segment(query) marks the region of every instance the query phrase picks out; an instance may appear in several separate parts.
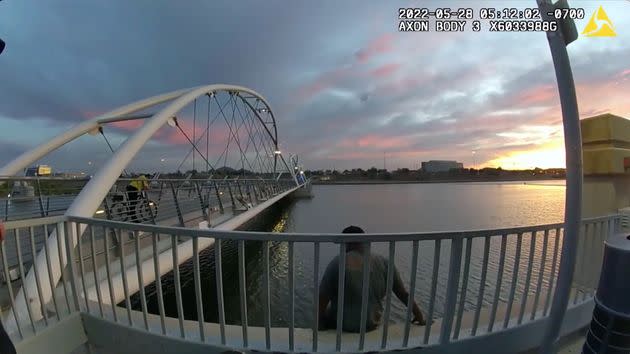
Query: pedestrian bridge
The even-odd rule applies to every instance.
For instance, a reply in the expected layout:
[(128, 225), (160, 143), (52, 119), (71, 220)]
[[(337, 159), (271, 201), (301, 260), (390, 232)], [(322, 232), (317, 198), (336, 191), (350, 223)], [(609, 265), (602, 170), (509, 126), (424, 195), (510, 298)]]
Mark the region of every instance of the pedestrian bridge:
[[(132, 353), (143, 352), (243, 352), (266, 351), (295, 352), (354, 352), (396, 350), (449, 353), (468, 351), (490, 353), (520, 352), (534, 348), (542, 340), (557, 284), (561, 247), (564, 237), (564, 224), (538, 225), (505, 229), (422, 233), (366, 234), (360, 239), (367, 248), (390, 259), (386, 282), (391, 289), (395, 264), (409, 270), (404, 281), (412, 300), (423, 290), (430, 294), (428, 303), (419, 302), (429, 322), (424, 327), (410, 324), (412, 301), (399, 305), (388, 292), (382, 324), (377, 330), (346, 333), (338, 330), (318, 330), (318, 292), (323, 269), (321, 249), (333, 249), (340, 256), (338, 324), (343, 322), (346, 243), (356, 241), (356, 234), (301, 234), (243, 231), (280, 201), (308, 190), (296, 158), (286, 157), (280, 148), (275, 117), (265, 98), (248, 88), (225, 85), (209, 85), (160, 95), (130, 104), (83, 123), (18, 157), (0, 170), (2, 186), (9, 192), (17, 180), (33, 189), (4, 200), (3, 216), (8, 236), (0, 246), (4, 279), (2, 320), (21, 353), (58, 352)], [(570, 333), (585, 326), (590, 321), (599, 270), (592, 264), (601, 264), (604, 240), (620, 228), (620, 218), (614, 215), (583, 221), (579, 242), (579, 260), (562, 333)], [(89, 134), (103, 137), (112, 154), (90, 179), (81, 180), (13, 176), (67, 143)], [(170, 134), (168, 129), (177, 132), (190, 147), (181, 164), (192, 163), (193, 175), (178, 178), (154, 176), (147, 189), (138, 195), (126, 188), (137, 176), (127, 171), (137, 159), (152, 153), (146, 147)], [(127, 122), (135, 122), (128, 138), (115, 150), (104, 132), (112, 124), (128, 129)], [(362, 294), (360, 298), (362, 323), (366, 323), (369, 282), (368, 262), (364, 262)], [(286, 298), (271, 304), (276, 290), (270, 282), (271, 274), (279, 274), (286, 286)], [(262, 262), (263, 274), (247, 273), (247, 262)], [(296, 322), (296, 311), (310, 313), (310, 323)], [(226, 273), (224, 266), (229, 259), (236, 263), (237, 273)], [(225, 285), (237, 285), (238, 294), (225, 297)], [(410, 253), (409, 264), (401, 264), (397, 254)], [(262, 321), (249, 322), (252, 312), (262, 313)], [(426, 281), (418, 281), (419, 269), (431, 275)], [(257, 283), (255, 294), (247, 294), (250, 283)], [(305, 256), (314, 262), (310, 269), (303, 266)], [(229, 312), (238, 312), (238, 320), (228, 320)], [(229, 244), (236, 252), (224, 252)]]

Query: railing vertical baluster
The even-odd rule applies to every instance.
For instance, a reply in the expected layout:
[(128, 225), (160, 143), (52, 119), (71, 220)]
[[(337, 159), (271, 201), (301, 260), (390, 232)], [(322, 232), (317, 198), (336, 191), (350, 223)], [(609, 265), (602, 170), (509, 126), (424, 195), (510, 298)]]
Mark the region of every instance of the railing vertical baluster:
[(241, 318), (242, 336), (242, 342), (244, 347), (248, 347), (248, 336), (247, 303), (246, 279), (245, 256), (245, 247), (244, 240), (238, 240), (238, 265), (239, 279), (240, 301)]
[(208, 202), (208, 206), (204, 205), (204, 201), (203, 199), (201, 187), (199, 186), (199, 182), (194, 182), (195, 186), (200, 205), (201, 210), (204, 220), (208, 220), (208, 218), (209, 210), (205, 208), (209, 206)]
[(545, 229), (543, 239), (543, 247), (542, 251), (540, 268), (538, 274), (536, 289), (532, 311), (530, 317), (530, 321), (535, 319), (541, 292), (542, 292), (542, 288), (544, 273), (547, 254), (548, 243), (549, 233), (549, 229)]
[(462, 277), (462, 284), (460, 292), (459, 307), (457, 313), (457, 319), (456, 321), (453, 339), (458, 339), (460, 333), (463, 314), (467, 291), (468, 283), (468, 279), (470, 268), (472, 246), (473, 238), (468, 237), (470, 238), (466, 238), (466, 246), (464, 258), (464, 269)]
[(58, 257), (60, 273), (60, 281), (62, 282), (64, 295), (67, 308), (69, 314), (71, 311), (70, 298), (67, 281), (67, 272), (65, 275), (65, 267), (63, 263), (65, 259), (65, 228), (65, 223), (60, 222), (56, 224), (57, 245)]
[(236, 183), (237, 187), (241, 200), (244, 200), (244, 197), (242, 189), (239, 181), (237, 179)]
[(449, 270), (446, 293), (445, 308), (445, 312), (440, 333), (439, 343), (443, 345), (450, 342), (451, 333), (457, 299), (457, 290), (459, 283), (459, 277), (461, 269), (463, 241), (463, 239), (458, 237), (451, 240), (451, 249), (449, 263)]
[(85, 281), (85, 274), (82, 247), (83, 249), (82, 241), (82, 237), (81, 228), (79, 223), (74, 223), (75, 227), (74, 229), (76, 233), (78, 255), (79, 261), (79, 270), (81, 277), (81, 281), (87, 313), (90, 313), (89, 300), (87, 294), (87, 289)]
[(409, 295), (407, 301), (406, 314), (405, 318), (404, 333), (402, 344), (404, 348), (408, 346), (409, 335), (411, 322), (411, 317), (414, 301), (417, 271), (418, 255), (418, 247), (419, 243), (417, 239), (412, 242), (412, 260), (410, 265), (411, 271), (410, 278)]
[(105, 260), (106, 274), (107, 278), (111, 304), (112, 308), (113, 317), (115, 322), (118, 322), (114, 292), (111, 274), (110, 264), (109, 245), (109, 235), (114, 231), (108, 228), (103, 227), (104, 237), (104, 242)]
[(551, 273), (549, 276), (549, 287), (546, 298), (544, 310), (543, 313), (546, 317), (550, 308), (551, 295), (553, 291), (555, 279), (555, 275), (557, 263), (557, 260), (559, 252), (559, 242), (561, 235), (560, 228), (557, 228), (555, 234), (554, 246), (554, 250), (552, 262)]
[(438, 279), (439, 265), (441, 254), (441, 238), (435, 241), (433, 261), (431, 289), (428, 312), (427, 318), (426, 320), (427, 324), (425, 327), (425, 331), (423, 341), (424, 344), (428, 344), (429, 339), (432, 326), (432, 321), (434, 313), (435, 305), (435, 300), (437, 288)]
[(221, 251), (222, 239), (215, 238), (214, 248), (215, 262), (215, 271), (217, 298), (217, 308), (219, 319), (221, 342), (222, 345), (226, 345), (225, 323), (224, 300), (223, 293), (222, 261), (222, 256)]
[(294, 339), (295, 317), (295, 302), (294, 298), (295, 290), (295, 274), (294, 270), (295, 266), (294, 261), (294, 242), (289, 240), (288, 245), (288, 271), (289, 293), (289, 350), (294, 352)]
[(97, 270), (98, 270), (96, 258), (95, 237), (94, 229), (92, 225), (89, 225), (90, 239), (91, 258), (92, 262), (94, 279), (97, 296), (100, 317), (104, 317), (103, 303), (102, 298), (99, 279), (98, 278), (98, 274)]
[(342, 340), (343, 320), (344, 303), (345, 283), (346, 254), (346, 242), (341, 242), (339, 248), (339, 259), (338, 282), (338, 295), (336, 329), (336, 350), (341, 351)]
[(365, 342), (365, 334), (366, 330), (368, 301), (370, 276), (370, 260), (371, 242), (366, 242), (361, 246), (363, 247), (362, 272), (362, 290), (361, 305), (360, 328), (359, 351), (363, 350)]
[(388, 336), (389, 323), (391, 307), (391, 303), (393, 287), (393, 282), (395, 263), (395, 241), (390, 241), (389, 244), (388, 267), (387, 275), (386, 298), (383, 323), (383, 328), (381, 344), (381, 349), (385, 349), (387, 344)]
[(230, 181), (226, 182), (226, 186), (227, 186), (231, 202), (232, 207), (232, 211), (235, 212), (236, 210), (236, 204), (235, 202), (233, 193), (229, 183), (229, 182)]
[(473, 323), (471, 331), (471, 336), (475, 336), (477, 332), (481, 310), (483, 303), (484, 296), (486, 285), (486, 280), (488, 268), (490, 245), (491, 240), (490, 236), (484, 236), (484, 252), (482, 264), (482, 271), (480, 281), (479, 292), (476, 305)]
[(312, 338), (313, 336), (312, 345), (312, 351), (317, 353), (318, 347), (318, 341), (319, 319), (319, 273), (320, 251), (320, 242), (314, 242), (314, 252), (313, 285), (313, 317)]
[(530, 283), (531, 279), (534, 256), (535, 249), (537, 236), (538, 231), (532, 231), (530, 237), (530, 246), (529, 250), (527, 271), (526, 275), (525, 286), (521, 302), (520, 310), (518, 318), (517, 324), (521, 324), (523, 320), (527, 303), (528, 295), (530, 288)]
[(254, 202), (254, 198), (251, 196), (253, 195), (252, 190), (252, 186), (250, 182), (246, 182), (246, 188), (247, 186), (246, 192), (248, 196), (249, 202), (253, 205), (258, 204), (258, 201)]
[(183, 305), (182, 301), (181, 286), (180, 273), (179, 268), (178, 245), (178, 235), (171, 234), (171, 244), (173, 264), (174, 281), (176, 300), (176, 305), (178, 317), (180, 333), (181, 338), (185, 338), (184, 319)]
[(178, 194), (175, 188), (174, 183), (175, 182), (170, 182), (171, 187), (171, 191), (174, 199), (173, 198), (175, 208), (177, 213), (178, 219), (180, 226), (184, 227), (185, 223), (179, 202), (178, 198)]
[[(591, 279), (591, 275), (593, 271), (591, 267), (584, 267), (586, 260), (593, 260), (592, 255), (588, 253), (596, 249), (593, 241), (593, 237), (589, 235), (589, 226), (592, 224), (586, 223), (584, 226), (584, 233), (583, 240), (584, 244), (582, 258), (580, 261), (583, 265), (583, 269), (585, 274), (584, 285), (583, 283), (582, 301), (586, 300), (587, 296), (590, 292)], [(595, 231), (594, 224), (591, 231)]]
[[(6, 252), (5, 245), (5, 241), (0, 241), (0, 253), (2, 257), (2, 261), (3, 269), (4, 276), (7, 281), (6, 286), (9, 294), (9, 298), (11, 306), (11, 310), (16, 308), (15, 303), (15, 299), (13, 290), (12, 285), (10, 279), (9, 269)], [(20, 338), (24, 338), (21, 322), (18, 315), (16, 310), (12, 310), (13, 316), (16, 322), (16, 325)]]
[[(48, 242), (49, 232), (48, 228), (48, 224), (44, 224), (44, 241), (43, 243), (46, 262), (49, 279), (49, 283), (51, 288), (51, 295), (56, 314), (57, 320), (61, 320), (60, 310), (57, 302), (57, 298), (55, 294), (55, 288), (56, 288), (52, 273), (52, 265), (50, 259), (50, 252)], [(10, 278), (5, 278), (8, 279)]]
[(263, 275), (263, 291), (264, 301), (265, 301), (263, 310), (264, 314), (265, 336), (265, 341), (266, 349), (269, 350), (271, 349), (271, 337), (270, 330), (271, 326), (270, 319), (271, 315), (270, 292), (270, 283), (269, 246), (270, 246), (268, 241), (263, 241), (263, 268), (264, 266)]
[(501, 236), (501, 244), (499, 260), (499, 267), (497, 275), (497, 280), (496, 287), (491, 310), (488, 328), (487, 332), (492, 332), (494, 325), (499, 301), (502, 282), (503, 274), (505, 263), (505, 258), (507, 238), (508, 236), (506, 233)]
[(517, 239), (517, 244), (515, 252), (515, 256), (512, 275), (512, 279), (511, 288), (508, 300), (505, 318), (504, 319), (503, 328), (507, 328), (510, 320), (517, 284), (520, 267), (520, 263), (522, 243), (523, 234), (518, 232)]
[(71, 222), (65, 222), (65, 243), (66, 249), (67, 263), (69, 267), (70, 279), (70, 283), (73, 295), (74, 306), (77, 311), (81, 311), (81, 309), (78, 292), (78, 287), (76, 283), (76, 274), (74, 254), (73, 241), (73, 230)]
[(216, 182), (213, 182), (215, 193), (218, 202), (219, 208), (219, 210), (220, 214), (224, 214), (224, 210), (223, 203), (221, 197), (221, 193), (218, 188), (218, 186)]
[(205, 337), (204, 322), (205, 322), (203, 308), (203, 301), (201, 285), (200, 268), (198, 237), (194, 237), (192, 240), (193, 252), (193, 271), (196, 303), (197, 313), (199, 328), (200, 339), (203, 343), (205, 341)]
[(156, 233), (152, 233), (152, 246), (153, 256), (156, 287), (157, 294), (158, 308), (160, 319), (162, 334), (165, 335), (166, 333), (165, 318), (165, 311), (164, 307), (162, 285), (161, 280), (159, 259), (158, 244), (158, 236)]
[[(133, 322), (131, 308), (130, 296), (128, 287), (128, 283), (126, 275), (125, 254), (124, 250), (124, 246), (125, 242), (122, 235), (123, 231), (122, 229), (118, 229), (118, 235), (120, 235), (120, 242), (118, 242), (119, 252), (119, 257), (122, 280), (123, 284), (123, 288), (125, 299), (125, 305), (127, 312), (128, 321), (130, 326), (133, 326)], [(138, 235), (134, 235), (134, 237), (138, 237)]]
[(36, 252), (34, 236), (34, 229), (32, 225), (29, 229), (29, 234), (30, 242), (32, 257), (32, 270), (34, 273), (36, 282), (37, 292), (40, 303), (40, 309), (42, 313), (46, 327), (48, 324), (48, 315), (46, 309), (46, 305), (43, 298), (42, 294), (42, 290), (39, 272), (37, 265), (36, 258), (37, 252)]
[(137, 271), (138, 278), (139, 292), (140, 296), (143, 319), (144, 324), (147, 331), (149, 330), (148, 315), (147, 304), (143, 277), (142, 264), (140, 256), (140, 238), (138, 234), (134, 239), (136, 267)]
[[(583, 276), (583, 262), (582, 262), (584, 254), (586, 236), (585, 229), (585, 225), (580, 225), (577, 237), (577, 242), (578, 244), (576, 252), (576, 258), (574, 266), (574, 274)], [(577, 276), (574, 276), (572, 282), (571, 287), (574, 294), (569, 293), (569, 300), (568, 304), (573, 303), (573, 305), (577, 304), (580, 292), (584, 291), (583, 285), (578, 282)], [(573, 297), (573, 301), (571, 301), (570, 295), (574, 296)]]

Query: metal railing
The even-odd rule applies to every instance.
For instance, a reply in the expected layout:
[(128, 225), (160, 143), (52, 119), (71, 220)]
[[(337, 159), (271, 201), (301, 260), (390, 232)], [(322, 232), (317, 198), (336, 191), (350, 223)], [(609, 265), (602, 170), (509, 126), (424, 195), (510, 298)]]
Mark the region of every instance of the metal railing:
[[(27, 220), (7, 223), (8, 239), (15, 239), (20, 275), (27, 273), (26, 254), (34, 255), (33, 234), (40, 228), (46, 234), (53, 228), (66, 239), (60, 238), (60, 258), (67, 257), (68, 265), (59, 284), (49, 289), (56, 295), (39, 309), (28, 308), (28, 314), (39, 311), (45, 314), (43, 320), (16, 317), (20, 337), (26, 332), (35, 332), (75, 310), (158, 334), (229, 347), (285, 351), (356, 351), (398, 349), (447, 344), (498, 333), (533, 323), (548, 316), (557, 275), (563, 236), (563, 224), (555, 224), (490, 230), (420, 233), (372, 234), (302, 234), (203, 230), (117, 222), (99, 219), (70, 217), (62, 219)], [(584, 220), (579, 245), (579, 261), (568, 310), (591, 301), (598, 279), (604, 240), (620, 226), (619, 216)], [(388, 264), (382, 279), (390, 290), (396, 274), (400, 274), (410, 295), (419, 304), (427, 320), (427, 326), (411, 325), (412, 301), (397, 303), (389, 290), (384, 300), (382, 324), (374, 332), (366, 329), (369, 283), (378, 281), (373, 270), (367, 272), (370, 254), (379, 255)], [(334, 256), (339, 258), (336, 329), (320, 331), (319, 319), (319, 290), (324, 267)], [(361, 295), (354, 299), (346, 298), (344, 282), (348, 244), (358, 241), (370, 252), (363, 254)], [(343, 333), (344, 308), (351, 300), (360, 305), (361, 327), (359, 333)], [(51, 276), (49, 262), (48, 269), (36, 269), (38, 294), (22, 294), (32, 298), (42, 293), (40, 278)], [(76, 251), (69, 252), (69, 229), (81, 233)], [(133, 237), (110, 248), (110, 235), (129, 234)], [(6, 241), (1, 246), (4, 276), (8, 278)], [(185, 262), (180, 258), (186, 247), (192, 247), (192, 259)], [(135, 295), (129, 292), (130, 284), (144, 284)], [(12, 303), (16, 292), (10, 285), (6, 290)], [(104, 254), (98, 254), (95, 245), (104, 245)], [(112, 280), (117, 276), (122, 277), (121, 287)], [(198, 245), (213, 241), (205, 251)], [(171, 271), (163, 272), (165, 263)], [(147, 278), (156, 280), (147, 285)], [(539, 338), (529, 338), (534, 344)], [(152, 266), (143, 267), (148, 260)]]
[[(111, 220), (177, 226), (197, 225), (201, 221), (208, 221), (211, 226), (224, 221), (294, 187), (296, 183), (292, 180), (239, 179), (161, 179), (152, 181), (148, 190), (138, 193), (137, 199), (132, 199), (133, 192), (126, 191), (126, 187), (132, 179), (121, 177), (113, 187), (94, 216)], [(38, 178), (33, 177), (0, 178), (1, 186), (6, 190), (11, 190), (16, 182), (26, 183), (33, 188), (34, 193), (29, 197), (23, 195), (20, 201), (6, 199), (0, 203), (4, 206), (0, 219), (12, 221), (63, 215), (74, 199), (87, 182), (87, 179)], [(7, 269), (14, 269), (19, 264), (16, 251), (17, 243), (10, 237), (5, 245), (8, 249)], [(45, 239), (49, 233), (41, 229), (34, 229), (33, 240), (37, 253), (43, 248)], [(115, 237), (110, 240), (110, 251), (121, 241), (120, 237)], [(31, 254), (25, 253), (23, 259), (25, 265), (29, 266), (33, 258)], [(96, 235), (101, 244), (97, 249), (100, 254), (104, 254), (103, 236)]]
[[(255, 178), (238, 176), (227, 179), (159, 179), (151, 181), (149, 189), (140, 193), (126, 190), (133, 178), (120, 178), (111, 189), (94, 216), (111, 220), (182, 226), (187, 222), (216, 212), (222, 214), (226, 211), (239, 212), (270, 198), (295, 186), (293, 179)], [(45, 177), (0, 177), (0, 219), (7, 221), (62, 215), (90, 179), (76, 179)]]

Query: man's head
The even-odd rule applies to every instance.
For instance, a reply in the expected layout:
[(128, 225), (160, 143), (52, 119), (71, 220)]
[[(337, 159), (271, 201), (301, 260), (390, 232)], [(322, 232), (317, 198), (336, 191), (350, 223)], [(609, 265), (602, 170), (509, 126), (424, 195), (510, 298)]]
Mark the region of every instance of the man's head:
[[(363, 229), (357, 226), (352, 225), (347, 227), (341, 232), (344, 234), (363, 234), (365, 233)], [(351, 251), (355, 250), (358, 251), (362, 251), (363, 249), (363, 243), (359, 242), (349, 242), (351, 243), (347, 243), (347, 247), (346, 249), (347, 251)]]

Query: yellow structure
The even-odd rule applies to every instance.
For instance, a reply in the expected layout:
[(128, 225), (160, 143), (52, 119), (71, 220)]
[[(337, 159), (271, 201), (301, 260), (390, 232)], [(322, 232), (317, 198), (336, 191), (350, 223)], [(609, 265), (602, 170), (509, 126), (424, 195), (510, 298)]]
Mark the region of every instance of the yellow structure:
[(622, 208), (630, 206), (630, 120), (611, 114), (603, 114), (581, 120), (583, 152), (584, 190), (584, 200), (583, 211), (584, 217), (591, 217), (615, 213)]
[(623, 174), (630, 172), (630, 120), (611, 114), (605, 114), (583, 119), (581, 123), (583, 150), (583, 166), (585, 176), (592, 175), (600, 175)]

